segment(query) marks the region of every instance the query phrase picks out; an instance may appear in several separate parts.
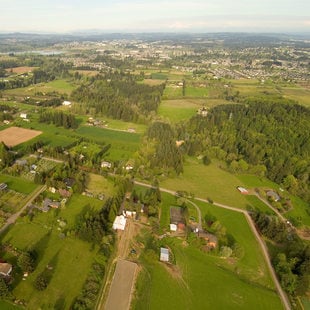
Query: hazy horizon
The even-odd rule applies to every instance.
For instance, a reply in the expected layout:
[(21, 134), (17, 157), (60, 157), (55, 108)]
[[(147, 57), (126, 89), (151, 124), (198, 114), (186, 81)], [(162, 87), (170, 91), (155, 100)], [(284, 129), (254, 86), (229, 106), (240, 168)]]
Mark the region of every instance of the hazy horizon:
[(117, 0), (112, 2), (95, 0), (84, 1), (80, 0), (56, 0), (52, 1), (42, 0), (31, 0), (27, 1), (17, 0), (6, 1), (0, 0), (1, 17), (0, 22), (0, 32), (59, 33), (89, 32), (94, 31), (101, 32), (144, 33), (155, 32), (236, 32), (282, 33), (310, 33), (310, 2), (303, 0), (273, 0), (262, 0), (258, 3), (250, 3), (244, 0), (237, 0), (233, 2), (228, 0), (194, 0), (190, 2), (182, 0), (165, 1), (161, 0), (144, 2), (137, 0), (132, 1), (126, 0)]

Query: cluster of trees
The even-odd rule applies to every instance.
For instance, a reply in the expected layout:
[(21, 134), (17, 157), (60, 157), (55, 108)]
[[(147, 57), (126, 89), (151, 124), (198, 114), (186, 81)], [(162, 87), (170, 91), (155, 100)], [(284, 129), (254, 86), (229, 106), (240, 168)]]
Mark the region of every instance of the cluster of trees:
[(310, 246), (298, 237), (296, 233), (292, 231), (282, 222), (275, 216), (268, 215), (258, 212), (253, 212), (251, 215), (257, 227), (263, 235), (274, 242), (276, 246), (276, 250), (273, 254), (272, 259), (273, 264), (278, 275), (282, 286), (287, 292), (293, 296), (298, 295), (303, 295), (308, 292), (310, 285)]
[(2, 142), (0, 142), (0, 167), (1, 169), (10, 165), (12, 162), (14, 158), (13, 154), (9, 152), (9, 150), (7, 146)]
[(57, 126), (61, 126), (67, 129), (74, 129), (78, 127), (78, 122), (74, 115), (70, 114), (67, 114), (61, 111), (50, 111), (42, 110), (40, 113), (39, 118), (39, 122), (46, 123), (51, 123), (56, 125)]
[(231, 169), (240, 172), (255, 172), (260, 175), (265, 174), (269, 178), (284, 187), (292, 193), (299, 195), (310, 202), (310, 171), (309, 164), (310, 145), (309, 141), (310, 123), (310, 110), (299, 105), (264, 102), (255, 101), (248, 104), (221, 105), (213, 108), (206, 118), (198, 115), (190, 119), (188, 123), (178, 128), (178, 136), (186, 141), (185, 150), (190, 156), (210, 152), (221, 159), (226, 160)]
[(154, 142), (155, 148), (154, 153), (150, 154), (147, 160), (150, 164), (150, 168), (156, 170), (154, 171), (160, 172), (161, 170), (168, 171), (172, 169), (178, 174), (183, 173), (183, 163), (181, 150), (177, 147), (176, 142), (176, 136), (174, 131), (170, 124), (158, 121), (156, 121), (149, 126), (147, 133), (147, 137), (150, 143)]
[(93, 263), (91, 272), (88, 276), (85, 283), (84, 284), (81, 292), (79, 295), (75, 300), (71, 308), (69, 309), (75, 310), (94, 309), (97, 300), (97, 296), (100, 290), (101, 285), (103, 277), (104, 277), (105, 270), (104, 265), (103, 265), (99, 263)]
[(94, 115), (105, 115), (117, 119), (121, 119), (125, 121), (143, 121), (148, 118), (150, 113), (156, 112), (160, 102), (164, 87), (163, 85), (151, 86), (137, 83), (134, 76), (122, 72), (108, 73), (104, 75), (98, 75), (89, 79), (88, 83), (82, 85), (72, 92), (72, 99), (81, 103), (75, 105), (74, 108), (75, 112)]

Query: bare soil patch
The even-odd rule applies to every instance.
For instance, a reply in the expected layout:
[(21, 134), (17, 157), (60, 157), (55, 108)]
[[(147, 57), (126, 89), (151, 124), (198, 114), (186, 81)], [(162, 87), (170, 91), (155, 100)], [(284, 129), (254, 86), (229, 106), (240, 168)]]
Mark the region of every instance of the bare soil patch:
[(138, 265), (132, 262), (124, 260), (119, 260), (117, 263), (116, 268), (108, 297), (104, 309), (107, 310), (129, 310), (132, 293), (132, 290), (134, 285), (135, 279), (135, 273), (136, 275)]
[(8, 147), (13, 147), (17, 145), (27, 141), (41, 134), (42, 132), (40, 131), (27, 129), (16, 127), (11, 127), (4, 130), (0, 131), (0, 141), (4, 142)]
[(10, 72), (12, 71), (13, 73), (20, 74), (31, 72), (38, 67), (34, 67), (22, 66), (23, 67), (18, 67), (10, 69), (6, 69), (6, 71)]

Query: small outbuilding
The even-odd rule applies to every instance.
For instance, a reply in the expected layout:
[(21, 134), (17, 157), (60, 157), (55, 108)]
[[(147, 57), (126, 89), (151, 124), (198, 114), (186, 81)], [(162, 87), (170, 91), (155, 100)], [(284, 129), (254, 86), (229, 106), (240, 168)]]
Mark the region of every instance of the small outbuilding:
[(113, 223), (113, 226), (112, 226), (114, 230), (125, 230), (126, 223), (126, 219), (124, 215), (119, 215), (121, 216), (116, 216), (116, 217)]
[(9, 276), (12, 270), (12, 265), (8, 263), (0, 263), (0, 275), (5, 277)]
[(169, 262), (169, 250), (166, 248), (162, 248), (161, 246), (160, 251), (160, 261), (167, 262)]

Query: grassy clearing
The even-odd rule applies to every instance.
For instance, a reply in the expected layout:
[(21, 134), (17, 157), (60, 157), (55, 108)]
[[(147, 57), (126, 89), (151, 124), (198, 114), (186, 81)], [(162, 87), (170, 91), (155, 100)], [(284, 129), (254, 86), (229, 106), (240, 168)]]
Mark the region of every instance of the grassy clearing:
[(6, 183), (8, 186), (8, 188), (17, 192), (19, 192), (23, 194), (29, 194), (34, 191), (37, 187), (37, 185), (31, 182), (21, 179), (21, 178), (8, 175), (0, 174), (0, 183)]
[(197, 98), (207, 97), (209, 93), (208, 89), (206, 88), (201, 87), (197, 87), (187, 86), (185, 89), (185, 96), (188, 97), (199, 97)]
[(188, 119), (196, 114), (197, 110), (204, 105), (205, 100), (197, 99), (199, 100), (191, 99), (180, 99), (176, 100), (163, 100), (159, 108), (158, 113), (161, 117), (167, 118), (171, 121), (176, 122)]
[(166, 86), (166, 87), (163, 94), (163, 99), (178, 99), (183, 98), (183, 96), (182, 87), (172, 86)]
[(90, 173), (89, 176), (88, 182), (87, 182), (86, 186), (88, 190), (89, 191), (95, 194), (99, 194), (102, 193), (106, 196), (113, 196), (114, 192), (114, 188), (113, 183), (106, 178), (100, 175)]
[(56, 80), (46, 83), (41, 83), (22, 88), (18, 88), (14, 89), (6, 90), (4, 92), (5, 95), (18, 96), (34, 96), (38, 93), (46, 94), (49, 93), (54, 92), (58, 92), (64, 94), (70, 95), (71, 93), (75, 88), (75, 86), (68, 81), (66, 80)]
[(19, 310), (23, 309), (23, 308), (16, 305), (12, 304), (9, 303), (4, 301), (0, 301), (0, 309), (5, 310), (17, 310), (21, 309)]
[(138, 134), (134, 134), (126, 132), (105, 129), (96, 127), (83, 126), (76, 130), (78, 134), (89, 138), (102, 143), (103, 142), (107, 144), (111, 144), (112, 146), (107, 155), (107, 159), (116, 160), (127, 160), (138, 150), (141, 136)]
[(295, 100), (299, 103), (308, 107), (310, 107), (310, 90), (305, 88), (299, 87), (284, 87), (280, 89), (284, 97), (294, 100)]
[(236, 187), (245, 185), (237, 177), (219, 168), (220, 163), (214, 160), (209, 166), (203, 165), (193, 158), (188, 158), (184, 165), (184, 173), (180, 176), (163, 180), (160, 185), (165, 188), (173, 190), (184, 190), (193, 193), (198, 197), (205, 198), (209, 197), (215, 201), (233, 206), (234, 207), (245, 209), (247, 207), (248, 203), (244, 195), (242, 195), (237, 191)]

